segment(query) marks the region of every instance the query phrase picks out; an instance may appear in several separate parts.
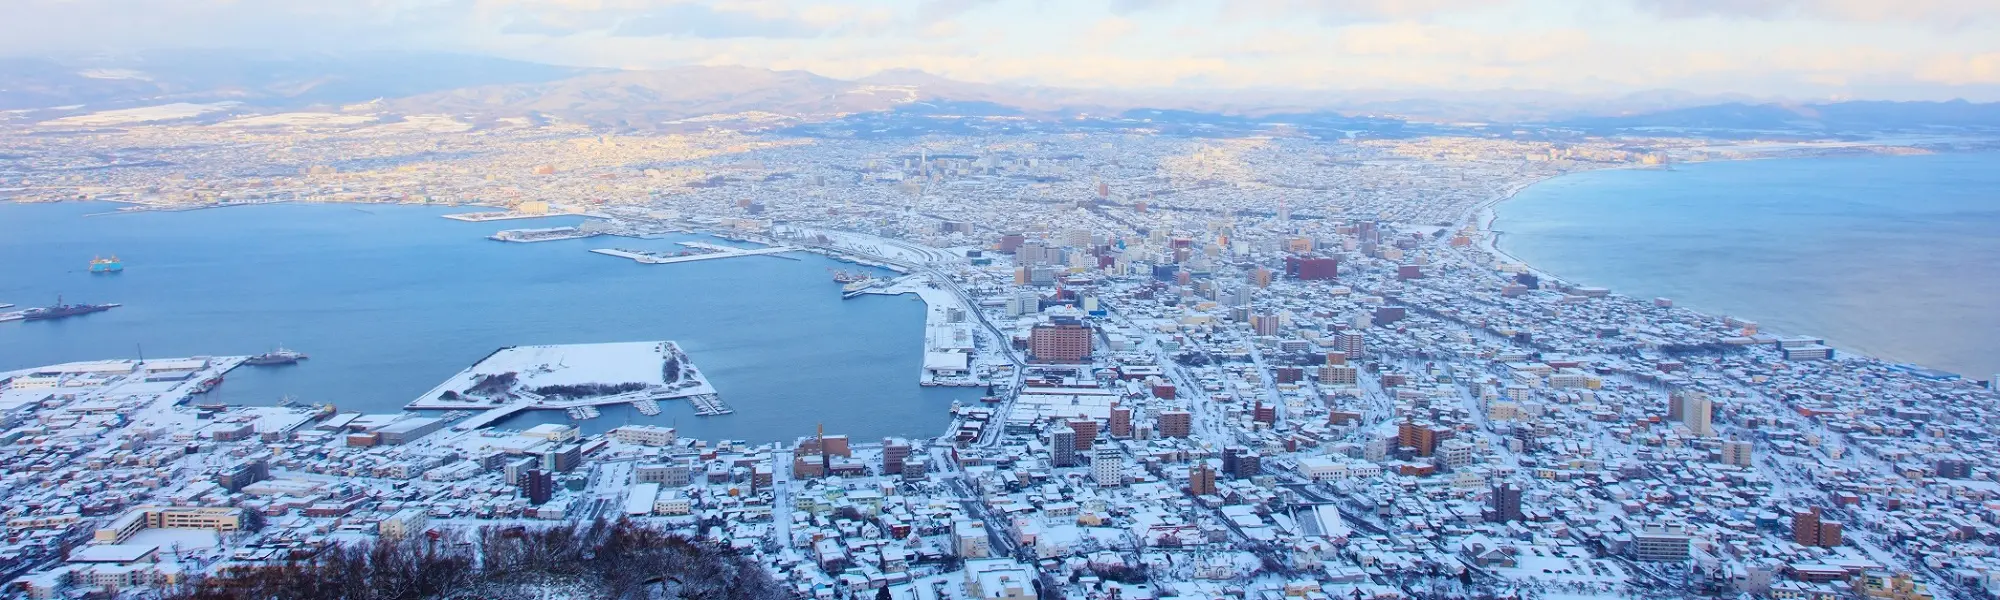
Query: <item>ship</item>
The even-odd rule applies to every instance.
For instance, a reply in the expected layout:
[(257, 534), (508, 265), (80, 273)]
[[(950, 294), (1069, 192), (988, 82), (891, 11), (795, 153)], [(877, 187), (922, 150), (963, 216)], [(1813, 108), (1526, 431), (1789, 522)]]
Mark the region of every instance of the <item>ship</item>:
[(122, 261), (114, 255), (109, 258), (95, 258), (90, 262), (89, 272), (94, 274), (113, 273), (122, 272), (124, 267)]
[(859, 272), (850, 272), (842, 270), (832, 270), (833, 281), (843, 285), (872, 280), (872, 276)]
[(59, 295), (57, 304), (49, 307), (32, 308), (21, 313), (23, 319), (27, 321), (54, 320), (107, 311), (121, 305), (115, 304), (65, 304)]
[(295, 364), (309, 357), (305, 354), (280, 347), (276, 351), (253, 356), (245, 360), (244, 364), (260, 366), (285, 365)]

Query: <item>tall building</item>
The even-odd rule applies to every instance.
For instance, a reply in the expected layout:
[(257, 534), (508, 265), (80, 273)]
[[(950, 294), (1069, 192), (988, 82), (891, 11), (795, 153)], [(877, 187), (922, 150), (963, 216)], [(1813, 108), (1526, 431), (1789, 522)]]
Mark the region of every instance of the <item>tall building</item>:
[(1098, 422), (1092, 419), (1084, 418), (1068, 420), (1069, 427), (1075, 431), (1074, 449), (1080, 452), (1089, 451), (1093, 448), (1099, 432)]
[(1336, 350), (1344, 354), (1347, 359), (1351, 360), (1360, 358), (1363, 351), (1363, 335), (1358, 332), (1341, 332), (1334, 335), (1334, 345)]
[(881, 475), (888, 475), (900, 474), (904, 472), (904, 465), (911, 453), (912, 448), (906, 441), (894, 439), (885, 439), (883, 443)]
[(1753, 465), (1753, 442), (1742, 440), (1730, 440), (1724, 442), (1721, 451), (1723, 463), (1734, 466), (1748, 468)]
[(1273, 336), (1278, 334), (1280, 327), (1280, 320), (1277, 315), (1267, 314), (1253, 314), (1250, 318), (1250, 323), (1254, 334), (1261, 336)]
[(1128, 439), (1132, 437), (1132, 408), (1114, 405), (1109, 411), (1109, 432), (1112, 437), (1118, 439)]
[(1065, 467), (1076, 466), (1076, 451), (1077, 435), (1075, 430), (1066, 426), (1058, 426), (1051, 433), (1049, 446), (1051, 464), (1056, 467)]
[(1092, 457), (1091, 466), (1093, 480), (1100, 486), (1118, 486), (1123, 484), (1123, 459), (1122, 455), (1115, 446), (1109, 445), (1095, 449)]
[(1053, 323), (1037, 325), (1032, 328), (1030, 335), (1030, 358), (1036, 362), (1045, 363), (1088, 363), (1092, 350), (1092, 333), (1090, 328), (1073, 319), (1056, 319)]
[(552, 473), (539, 469), (531, 469), (521, 478), (523, 491), (529, 500), (530, 504), (539, 506), (548, 502), (553, 496), (555, 485)]
[(1510, 483), (1500, 485), (1492, 488), (1492, 495), (1487, 520), (1494, 522), (1504, 523), (1522, 520), (1521, 499), (1522, 489)]
[(1216, 494), (1216, 472), (1206, 460), (1198, 461), (1190, 470), (1190, 479), (1189, 492), (1197, 496)]
[(1842, 528), (1840, 523), (1822, 520), (1820, 508), (1812, 507), (1806, 510), (1795, 512), (1792, 519), (1794, 541), (1800, 545), (1824, 547), (1836, 547), (1842, 545)]
[(1704, 394), (1690, 394), (1683, 397), (1681, 421), (1697, 436), (1709, 437), (1714, 435), (1712, 420), (1713, 402)]
[(1261, 456), (1245, 447), (1237, 446), (1232, 446), (1224, 449), (1222, 455), (1222, 471), (1232, 478), (1240, 479), (1251, 478), (1261, 473)]
[(1179, 410), (1169, 410), (1160, 412), (1157, 418), (1159, 434), (1163, 437), (1178, 438), (1185, 438), (1190, 436), (1192, 415), (1189, 411)]
[(1937, 459), (1933, 464), (1936, 477), (1951, 479), (1968, 479), (1971, 474), (1971, 462), (1962, 457), (1953, 456)]
[(1436, 453), (1439, 444), (1453, 435), (1452, 429), (1407, 421), (1398, 426), (1398, 443), (1402, 447), (1411, 449), (1411, 454), (1418, 457), (1429, 457)]

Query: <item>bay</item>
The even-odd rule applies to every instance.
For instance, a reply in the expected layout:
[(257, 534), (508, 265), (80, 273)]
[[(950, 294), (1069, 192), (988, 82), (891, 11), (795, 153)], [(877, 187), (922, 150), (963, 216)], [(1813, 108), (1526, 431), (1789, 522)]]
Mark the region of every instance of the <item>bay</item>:
[[(607, 246), (678, 251), (676, 241), (716, 239), (691, 235), (652, 240), (607, 237), (516, 245), (483, 239), (497, 230), (575, 224), (580, 217), (472, 223), (439, 218), (465, 208), (376, 205), (293, 204), (90, 216), (118, 208), (108, 203), (0, 204), (0, 302), (39, 307), (56, 301), (124, 304), (108, 312), (52, 322), (0, 323), (0, 370), (112, 358), (257, 354), (282, 345), (312, 356), (299, 366), (237, 369), (211, 398), (235, 404), (271, 405), (286, 396), (367, 412), (391, 412), (499, 347), (522, 345), (668, 340), (678, 341), (736, 414), (698, 418), (685, 402), (662, 402), (663, 414), (648, 418), (623, 405), (583, 424), (591, 432), (630, 422), (679, 427), (684, 436), (766, 442), (813, 434), (816, 424), (865, 442), (887, 436), (930, 437), (942, 433), (952, 400), (976, 400), (979, 390), (919, 387), (925, 306), (911, 296), (842, 299), (826, 270), (853, 266), (809, 253), (647, 266), (586, 251)], [(87, 273), (90, 259), (114, 254), (127, 265), (122, 274)], [(501, 424), (512, 428), (567, 419), (559, 412), (531, 412)]]
[(1836, 157), (1680, 164), (1669, 170), (1605, 170), (1566, 175), (1533, 186), (1495, 208), (1500, 248), (1537, 268), (1577, 283), (1602, 286), (1636, 298), (1669, 297), (1685, 308), (1755, 320), (1767, 331), (1823, 337), (1839, 349), (1988, 379), (2000, 370), (2000, 204), (2000, 153), (1964, 153), (1915, 156)]

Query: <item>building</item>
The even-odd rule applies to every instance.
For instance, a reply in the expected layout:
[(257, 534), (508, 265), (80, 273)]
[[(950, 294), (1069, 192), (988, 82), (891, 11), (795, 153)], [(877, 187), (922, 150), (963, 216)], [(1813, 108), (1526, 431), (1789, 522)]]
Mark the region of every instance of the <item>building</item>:
[(1947, 457), (1938, 459), (1933, 462), (1933, 468), (1936, 477), (1950, 479), (1966, 479), (1971, 477), (1971, 462), (1962, 457)]
[(964, 566), (964, 591), (969, 598), (984, 600), (1037, 600), (1034, 572), (1026, 565), (1007, 559), (992, 559), (988, 560), (968, 560)]
[(1692, 538), (1678, 527), (1651, 525), (1633, 534), (1633, 559), (1644, 562), (1673, 562), (1684, 561), (1690, 558)]
[(1510, 483), (1493, 487), (1489, 510), (1486, 516), (1487, 520), (1491, 522), (1505, 523), (1523, 520), (1521, 505), (1521, 488)]
[(881, 475), (904, 474), (905, 462), (911, 454), (912, 448), (907, 442), (893, 439), (885, 439), (883, 442)]
[[(675, 428), (643, 425), (627, 425), (611, 429), (606, 435), (615, 441), (632, 444), (654, 447), (670, 446), (676, 443), (677, 437)], [(574, 436), (566, 439), (551, 440), (559, 443), (574, 440)]]
[(1222, 471), (1232, 478), (1241, 479), (1253, 477), (1261, 473), (1261, 456), (1248, 448), (1240, 446), (1233, 446), (1222, 449)]
[(1123, 485), (1123, 457), (1121, 452), (1113, 446), (1108, 445), (1096, 448), (1093, 455), (1091, 465), (1093, 479), (1097, 485), (1109, 487)]
[(248, 485), (269, 479), (268, 461), (260, 458), (239, 462), (218, 475), (216, 484), (232, 493), (238, 492)]
[(1161, 411), (1157, 418), (1157, 426), (1159, 434), (1163, 437), (1176, 438), (1185, 438), (1190, 436), (1191, 430), (1192, 415), (1189, 411), (1179, 410)]
[(990, 539), (987, 530), (983, 521), (973, 520), (959, 520), (954, 522), (952, 529), (952, 541), (958, 557), (966, 559), (988, 558), (991, 554)]
[(1076, 453), (1077, 437), (1075, 429), (1065, 426), (1058, 426), (1051, 432), (1049, 445), (1051, 465), (1058, 468), (1075, 466), (1077, 462)]
[(93, 535), (93, 542), (100, 544), (121, 544), (144, 529), (203, 530), (226, 533), (240, 530), (243, 524), (244, 509), (231, 507), (140, 507), (127, 512), (104, 527), (96, 530)]
[(638, 483), (654, 483), (666, 488), (682, 487), (691, 484), (691, 470), (688, 466), (679, 464), (644, 464), (634, 467), (634, 481)]
[(1746, 468), (1753, 467), (1753, 443), (1745, 440), (1730, 440), (1724, 442), (1721, 451), (1722, 462), (1729, 465)]
[(1362, 355), (1364, 341), (1363, 336), (1359, 331), (1354, 332), (1344, 332), (1336, 333), (1333, 337), (1334, 347), (1336, 351), (1342, 354), (1349, 360), (1359, 359)]
[(1408, 448), (1414, 457), (1429, 457), (1435, 454), (1441, 441), (1452, 438), (1453, 431), (1448, 428), (1406, 421), (1398, 426), (1398, 442), (1400, 447)]
[(555, 485), (552, 472), (536, 469), (531, 469), (522, 475), (521, 480), (522, 491), (529, 500), (530, 504), (539, 506), (548, 502), (553, 496)]
[(1819, 506), (1793, 513), (1792, 524), (1794, 542), (1803, 546), (1836, 547), (1842, 545), (1842, 528), (1839, 523), (1823, 520)]
[(400, 511), (384, 519), (378, 523), (378, 533), (383, 540), (400, 540), (423, 532), (428, 528), (427, 515), (421, 509), (409, 508)]
[(421, 438), (444, 428), (449, 423), (442, 418), (430, 417), (409, 417), (385, 426), (375, 432), (380, 435), (380, 443), (386, 445), (401, 445)]
[(1088, 451), (1093, 448), (1099, 432), (1098, 422), (1093, 419), (1085, 418), (1078, 418), (1067, 421), (1068, 426), (1075, 431), (1076, 435), (1074, 442), (1076, 451)]
[(1089, 362), (1092, 351), (1092, 330), (1075, 319), (1059, 318), (1053, 322), (1034, 326), (1030, 333), (1030, 357), (1034, 362), (1068, 364)]
[(1207, 461), (1198, 461), (1190, 470), (1189, 492), (1195, 496), (1212, 495), (1216, 493), (1216, 472)]
[(1715, 435), (1712, 424), (1713, 401), (1705, 394), (1697, 393), (1679, 395), (1680, 405), (1679, 421), (1685, 424), (1694, 435), (1706, 437)]
[(1116, 439), (1129, 439), (1133, 436), (1132, 427), (1132, 411), (1130, 407), (1114, 406), (1110, 410), (1109, 419), (1109, 434)]
[(1321, 257), (1306, 257), (1292, 256), (1285, 259), (1285, 271), (1287, 277), (1300, 280), (1331, 280), (1337, 278), (1339, 261), (1333, 258)]

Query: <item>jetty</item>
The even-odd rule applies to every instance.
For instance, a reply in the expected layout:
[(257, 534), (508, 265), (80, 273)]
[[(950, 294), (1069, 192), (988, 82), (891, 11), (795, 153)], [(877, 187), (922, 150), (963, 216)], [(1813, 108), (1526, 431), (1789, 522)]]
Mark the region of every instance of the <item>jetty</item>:
[(627, 249), (591, 249), (592, 253), (629, 259), (642, 264), (668, 264), (749, 256), (776, 255), (801, 250), (797, 248), (784, 246), (771, 246), (763, 248), (748, 249), (698, 242), (677, 242), (691, 250), (683, 254)]

